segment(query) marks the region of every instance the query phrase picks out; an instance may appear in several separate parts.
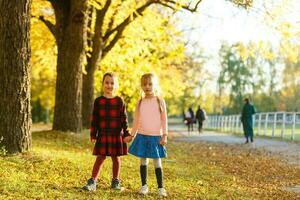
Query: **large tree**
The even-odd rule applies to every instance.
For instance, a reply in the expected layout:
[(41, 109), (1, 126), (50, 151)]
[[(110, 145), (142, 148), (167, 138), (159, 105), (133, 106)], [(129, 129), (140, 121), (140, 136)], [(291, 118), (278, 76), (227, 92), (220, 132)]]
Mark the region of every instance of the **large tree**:
[[(101, 1), (90, 0), (88, 5), (88, 0), (84, 1), (66, 0), (67, 1), (49, 0), (54, 10), (55, 16), (55, 25), (42, 16), (40, 18), (47, 26), (56, 39), (58, 48), (57, 71), (56, 93), (53, 130), (56, 130), (80, 132), (81, 128), (81, 112), (83, 111), (84, 125), (88, 126), (90, 113), (92, 106), (94, 87), (94, 73), (100, 61), (115, 45), (122, 36), (125, 29), (133, 20), (142, 15), (144, 10), (153, 4), (159, 4), (175, 10), (178, 6), (195, 12), (200, 2), (199, 0), (192, 9), (186, 5), (181, 5), (174, 1), (161, 1), (155, 0), (141, 1), (136, 3), (135, 7), (129, 6), (130, 0), (126, 1), (115, 1), (114, 4), (111, 0)], [(116, 17), (122, 5), (127, 6), (129, 12), (123, 17)], [(83, 89), (82, 86), (82, 70), (85, 65), (86, 74), (83, 77)], [(84, 63), (85, 49), (84, 47), (88, 48), (86, 56), (87, 64)], [(91, 21), (95, 15), (95, 22)], [(82, 108), (82, 97), (83, 99), (83, 109)], [(87, 46), (83, 43), (87, 41)], [(109, 10), (110, 6), (114, 8)], [(105, 21), (105, 17), (109, 18)]]
[[(81, 111), (83, 111), (84, 127), (88, 126), (90, 113), (92, 106), (94, 86), (94, 73), (101, 60), (115, 45), (122, 36), (126, 27), (139, 16), (142, 16), (145, 9), (155, 4), (175, 10), (182, 8), (195, 12), (201, 1), (202, 0), (194, 1), (194, 4), (187, 0), (144, 0), (140, 1), (132, 0), (121, 0), (117, 1), (107, 0), (89, 0), (83, 1), (67, 0), (63, 1), (55, 0), (48, 0), (52, 5), (55, 12), (55, 17), (56, 23), (55, 25), (43, 17), (39, 17), (56, 37), (58, 48), (57, 74), (56, 97), (56, 101), (53, 128), (59, 130), (70, 130), (76, 132), (80, 131), (81, 127)], [(77, 31), (84, 31), (81, 38), (76, 34), (77, 38), (69, 35), (77, 32), (73, 30), (74, 20), (79, 21), (80, 27)], [(251, 0), (246, 1), (232, 0), (238, 5), (244, 6), (251, 4)], [(84, 63), (84, 48), (80, 49), (85, 41), (87, 41), (86, 52), (87, 59), (87, 64)], [(83, 88), (81, 83), (82, 79), (79, 75), (84, 67), (86, 73), (83, 76)], [(87, 2), (89, 2), (89, 8), (87, 8)], [(75, 44), (79, 48), (73, 48)], [(83, 109), (81, 103), (83, 98)], [(129, 12), (124, 12), (124, 8)], [(83, 90), (81, 93), (81, 86)]]
[(41, 17), (40, 18), (47, 26), (56, 39), (58, 55), (57, 60), (57, 71), (56, 88), (55, 103), (53, 129), (55, 130), (70, 131), (77, 132), (81, 131), (81, 123), (82, 125), (81, 116), (82, 80), (82, 70), (85, 57), (85, 53), (84, 49), (87, 35), (87, 17), (86, 13), (88, 8), (88, 0), (49, 0), (55, 12), (55, 25)]
[(31, 138), (30, 127), (31, 123), (30, 106), (30, 67), (29, 63), (30, 57), (30, 16), (31, 0), (1, 0), (0, 5), (0, 67), (0, 146), (5, 148), (8, 153), (12, 153), (23, 152), (31, 148)]

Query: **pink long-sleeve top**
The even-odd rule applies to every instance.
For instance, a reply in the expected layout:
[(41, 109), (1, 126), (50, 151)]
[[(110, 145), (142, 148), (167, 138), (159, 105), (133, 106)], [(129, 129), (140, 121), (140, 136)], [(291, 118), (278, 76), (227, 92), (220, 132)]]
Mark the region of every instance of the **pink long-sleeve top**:
[[(167, 115), (165, 101), (162, 99), (160, 97), (158, 102), (158, 97), (152, 97), (150, 98), (144, 98), (142, 99), (137, 103), (135, 112), (133, 125), (131, 133), (133, 136), (137, 133), (145, 135), (154, 136), (167, 135)], [(159, 106), (161, 107), (161, 112), (159, 107)]]

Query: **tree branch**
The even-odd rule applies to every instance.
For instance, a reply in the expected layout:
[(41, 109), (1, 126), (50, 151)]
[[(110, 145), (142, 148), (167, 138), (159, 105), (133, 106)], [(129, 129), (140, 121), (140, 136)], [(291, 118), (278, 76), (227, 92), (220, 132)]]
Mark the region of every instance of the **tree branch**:
[[(196, 12), (200, 3), (202, 2), (202, 0), (198, 0), (194, 7), (191, 7), (191, 3), (190, 3), (187, 5), (180, 5), (180, 7), (191, 12)], [(164, 1), (157, 1), (157, 3), (161, 5), (172, 9), (175, 10), (175, 8), (170, 5), (176, 5), (177, 3), (176, 1), (172, 0), (166, 0)]]
[(60, 3), (59, 0), (46, 0), (50, 2), (54, 10), (61, 9), (62, 9), (61, 1)]
[[(104, 21), (105, 16), (110, 6), (112, 1), (111, 0), (107, 0), (104, 6), (101, 10), (97, 11), (96, 22), (96, 23), (95, 27), (99, 27), (97, 28), (100, 29), (101, 34), (102, 32), (102, 28)], [(96, 30), (95, 33), (97, 30), (96, 28)]]
[(95, 31), (90, 43), (92, 50), (91, 55), (92, 56), (87, 58), (89, 64), (86, 66), (91, 67), (96, 67), (99, 60), (102, 56), (102, 51), (101, 51), (103, 47), (102, 32), (102, 28), (104, 21), (105, 16), (110, 6), (112, 1), (111, 0), (107, 0), (104, 6), (101, 10), (97, 10), (96, 14)]
[(87, 30), (87, 36), (86, 43), (88, 47), (88, 51), (86, 53), (87, 60), (90, 58), (87, 56), (90, 51), (90, 50), (92, 47), (93, 34), (92, 29), (91, 31), (93, 21), (92, 18), (94, 11), (95, 13), (95, 8), (91, 6), (90, 6), (87, 11), (87, 21), (88, 19), (87, 25), (87, 29), (91, 29), (89, 30)]
[[(117, 8), (113, 11), (115, 12), (113, 13), (110, 21), (108, 25), (108, 27), (106, 31), (107, 32), (111, 30), (113, 26), (113, 24), (115, 20), (115, 18), (119, 10), (117, 9), (119, 8)], [(121, 6), (122, 2), (122, 1), (116, 6), (118, 7)]]
[(158, 4), (159, 4), (165, 7), (169, 8), (173, 10), (175, 10), (175, 8), (170, 5), (166, 4), (168, 3), (159, 2)]
[[(121, 23), (113, 29), (106, 32), (106, 33), (103, 38), (104, 41), (106, 41), (113, 33), (118, 32), (123, 32), (123, 31), (128, 24), (132, 21), (138, 16), (137, 14), (137, 12), (140, 16), (144, 10), (152, 4), (158, 2), (157, 0), (151, 0), (149, 1), (140, 7), (134, 12), (130, 15)], [(116, 35), (118, 35), (117, 33)]]
[(116, 34), (112, 40), (103, 50), (102, 57), (104, 58), (108, 52), (112, 49), (120, 38), (121, 38), (122, 34), (122, 33), (124, 29), (123, 30), (119, 30)]
[(54, 24), (53, 24), (48, 20), (43, 17), (45, 16), (39, 16), (39, 18), (38, 19), (44, 23), (48, 28), (55, 38), (56, 38), (56, 28)]
[[(159, 0), (149, 0), (143, 5), (138, 8), (121, 23), (119, 25), (112, 29), (107, 31), (104, 36), (103, 39), (104, 43), (106, 43), (109, 38), (112, 34), (115, 34), (113, 38), (108, 45), (106, 45), (103, 51), (103, 57), (110, 51), (121, 37), (124, 30), (128, 24), (129, 24), (140, 15), (142, 15), (142, 12), (148, 7), (152, 4), (160, 4), (166, 7), (168, 7), (174, 10), (175, 8), (171, 6), (176, 4), (176, 2), (172, 0), (161, 1)], [(188, 10), (192, 12), (195, 12), (197, 9), (202, 0), (199, 0), (193, 8), (189, 6), (191, 5), (181, 6), (184, 9)], [(173, 5), (168, 5), (171, 4)]]
[(237, 5), (238, 6), (244, 7), (246, 9), (252, 6), (253, 2), (253, 0), (226, 0), (229, 1)]

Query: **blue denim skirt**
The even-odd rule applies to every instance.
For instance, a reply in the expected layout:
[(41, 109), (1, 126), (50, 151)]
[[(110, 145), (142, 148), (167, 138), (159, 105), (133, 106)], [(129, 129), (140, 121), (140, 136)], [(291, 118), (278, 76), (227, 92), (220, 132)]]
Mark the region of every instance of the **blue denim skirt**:
[(167, 155), (165, 146), (160, 145), (159, 141), (160, 143), (161, 136), (148, 136), (140, 134), (137, 134), (128, 150), (129, 153), (138, 157), (145, 158), (165, 158)]

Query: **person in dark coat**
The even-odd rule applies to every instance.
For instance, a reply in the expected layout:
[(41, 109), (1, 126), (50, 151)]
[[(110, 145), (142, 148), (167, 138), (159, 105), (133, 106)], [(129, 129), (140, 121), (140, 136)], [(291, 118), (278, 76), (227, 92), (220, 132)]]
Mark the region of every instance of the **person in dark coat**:
[(202, 131), (203, 125), (203, 121), (206, 119), (204, 110), (199, 106), (198, 107), (198, 108), (196, 112), (196, 119), (198, 123), (198, 129), (199, 135)]
[(106, 73), (103, 77), (102, 85), (103, 95), (95, 99), (93, 110), (92, 117), (90, 132), (90, 138), (92, 142), (95, 142), (93, 153), (96, 157), (92, 172), (92, 176), (87, 182), (83, 189), (90, 191), (96, 190), (96, 184), (99, 172), (103, 166), (106, 156), (110, 156), (112, 160), (112, 176), (111, 188), (117, 190), (122, 190), (119, 177), (120, 174), (121, 160), (120, 156), (127, 155), (127, 144), (122, 140), (129, 135), (127, 117), (126, 111), (125, 104), (121, 97), (113, 95), (117, 85), (117, 77), (112, 73)]
[(254, 106), (250, 103), (248, 98), (245, 98), (244, 101), (245, 103), (242, 110), (241, 122), (242, 122), (244, 134), (246, 139), (246, 142), (244, 143), (248, 143), (250, 138), (250, 141), (253, 142), (253, 136), (254, 138), (253, 129), (253, 120), (252, 115), (255, 114), (256, 111)]
[(188, 111), (186, 115), (186, 123), (188, 127), (188, 132), (189, 134), (192, 130), (193, 132), (193, 125), (195, 121), (195, 118), (194, 113), (191, 107), (190, 108), (189, 106)]

